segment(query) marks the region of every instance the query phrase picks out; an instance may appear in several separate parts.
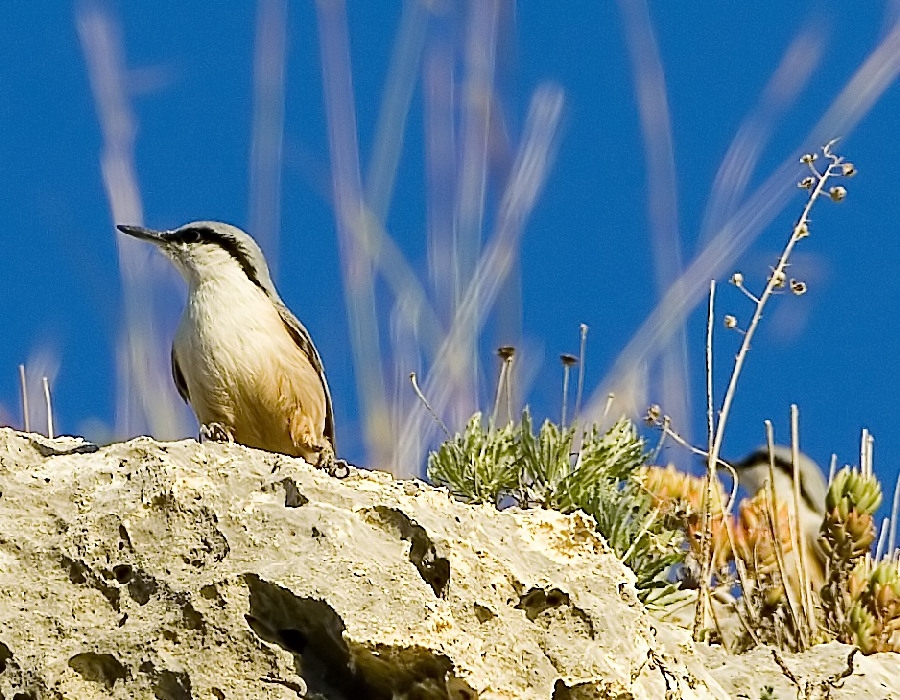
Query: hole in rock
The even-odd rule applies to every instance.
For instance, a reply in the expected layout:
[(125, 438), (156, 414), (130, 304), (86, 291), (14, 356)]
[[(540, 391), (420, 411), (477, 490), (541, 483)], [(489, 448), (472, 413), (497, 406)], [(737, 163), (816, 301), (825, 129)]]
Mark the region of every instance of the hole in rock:
[(108, 689), (112, 689), (117, 680), (126, 678), (126, 669), (113, 654), (87, 652), (72, 656), (68, 661), (68, 666), (75, 671), (87, 681), (101, 683)]

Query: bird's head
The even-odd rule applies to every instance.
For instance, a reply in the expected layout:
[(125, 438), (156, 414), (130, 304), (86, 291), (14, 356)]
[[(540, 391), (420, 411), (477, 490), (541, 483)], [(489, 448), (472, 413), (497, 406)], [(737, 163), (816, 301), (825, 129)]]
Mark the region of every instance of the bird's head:
[[(801, 452), (799, 456), (798, 468), (801, 498), (809, 509), (818, 514), (824, 514), (827, 488), (826, 480), (819, 466), (809, 457)], [(748, 492), (748, 496), (752, 496), (769, 480), (769, 468), (770, 460), (768, 448), (764, 445), (759, 447), (741, 460), (732, 463), (741, 484)], [(794, 473), (791, 447), (775, 444), (772, 455), (772, 460), (774, 467), (774, 488), (778, 497), (788, 503), (792, 502), (792, 493)]]
[(246, 278), (269, 294), (274, 294), (274, 289), (263, 253), (252, 237), (237, 227), (226, 223), (210, 221), (195, 221), (172, 230), (154, 230), (138, 226), (121, 224), (117, 226), (119, 231), (154, 244), (172, 261), (192, 290), (202, 283), (226, 275), (232, 275), (239, 270)]

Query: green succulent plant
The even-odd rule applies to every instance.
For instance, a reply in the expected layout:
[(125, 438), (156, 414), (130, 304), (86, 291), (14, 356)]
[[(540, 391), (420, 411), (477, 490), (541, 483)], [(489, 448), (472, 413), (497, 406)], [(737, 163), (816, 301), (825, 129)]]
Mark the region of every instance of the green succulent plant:
[(464, 432), (451, 437), (428, 457), (428, 475), (433, 483), (446, 486), (460, 499), (475, 503), (551, 508), (565, 513), (582, 510), (593, 517), (599, 530), (614, 551), (636, 574), (639, 597), (645, 602), (663, 606), (678, 598), (678, 585), (669, 580), (670, 569), (683, 560), (683, 533), (668, 526), (653, 507), (651, 498), (638, 480), (638, 472), (648, 458), (644, 443), (631, 421), (623, 418), (606, 431), (593, 424), (581, 436), (580, 444), (576, 445), (577, 428), (562, 427), (547, 419), (536, 432), (527, 407), (519, 423), (501, 428), (484, 427), (481, 413), (472, 417)]

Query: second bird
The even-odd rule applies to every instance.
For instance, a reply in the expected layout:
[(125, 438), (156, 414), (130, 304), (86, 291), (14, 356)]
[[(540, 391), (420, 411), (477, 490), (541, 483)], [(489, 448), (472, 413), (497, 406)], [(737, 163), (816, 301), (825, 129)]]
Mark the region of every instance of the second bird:
[(121, 232), (154, 243), (172, 261), (188, 285), (188, 300), (172, 346), (172, 374), (180, 395), (191, 405), (201, 426), (201, 435), (211, 439), (232, 440), (249, 446), (301, 457), (313, 465), (329, 467), (334, 460), (334, 426), (331, 398), (321, 359), (306, 328), (286, 307), (274, 287), (261, 249), (248, 234), (229, 224), (199, 220), (166, 232), (128, 225), (118, 225)]

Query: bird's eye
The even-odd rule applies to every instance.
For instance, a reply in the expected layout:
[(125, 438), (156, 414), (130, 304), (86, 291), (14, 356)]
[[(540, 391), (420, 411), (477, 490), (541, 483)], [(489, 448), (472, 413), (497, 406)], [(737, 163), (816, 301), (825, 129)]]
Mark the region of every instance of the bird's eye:
[(202, 233), (199, 229), (193, 228), (182, 231), (179, 236), (180, 241), (187, 244), (193, 244), (200, 243), (203, 237)]

